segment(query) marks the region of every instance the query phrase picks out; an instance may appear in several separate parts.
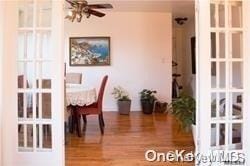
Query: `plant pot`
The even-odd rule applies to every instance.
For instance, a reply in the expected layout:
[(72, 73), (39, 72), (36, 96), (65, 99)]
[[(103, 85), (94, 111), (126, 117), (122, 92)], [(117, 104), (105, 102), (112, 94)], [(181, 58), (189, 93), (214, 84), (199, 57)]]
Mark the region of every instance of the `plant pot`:
[(118, 110), (121, 115), (129, 115), (131, 106), (131, 100), (118, 100), (117, 102), (118, 106)]
[(153, 110), (153, 106), (154, 106), (153, 102), (150, 102), (150, 100), (141, 100), (141, 104), (142, 110), (144, 114), (152, 114)]

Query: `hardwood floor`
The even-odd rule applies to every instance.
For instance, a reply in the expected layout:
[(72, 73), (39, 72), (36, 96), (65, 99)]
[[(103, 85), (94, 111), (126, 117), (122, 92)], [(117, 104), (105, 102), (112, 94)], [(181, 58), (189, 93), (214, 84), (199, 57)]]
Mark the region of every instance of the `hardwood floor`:
[(135, 166), (168, 165), (190, 166), (195, 164), (191, 163), (149, 162), (144, 159), (145, 152), (150, 149), (160, 152), (165, 153), (171, 150), (180, 150), (193, 151), (194, 147), (191, 133), (186, 133), (178, 131), (179, 127), (178, 124), (172, 116), (167, 114), (163, 114), (145, 115), (140, 112), (133, 112), (129, 115), (131, 116), (121, 115), (115, 112), (104, 112), (105, 128), (105, 132), (103, 136), (101, 136), (97, 116), (89, 116), (86, 130), (81, 138), (77, 137), (76, 133), (68, 135), (68, 141), (66, 147), (66, 166), (92, 166), (96, 165), (101, 166)]

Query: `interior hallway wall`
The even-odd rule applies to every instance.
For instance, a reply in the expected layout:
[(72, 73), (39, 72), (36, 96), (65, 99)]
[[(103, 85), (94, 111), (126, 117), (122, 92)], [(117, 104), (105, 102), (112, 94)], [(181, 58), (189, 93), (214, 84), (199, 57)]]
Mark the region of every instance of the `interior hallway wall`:
[(183, 90), (182, 90), (184, 93), (192, 96), (195, 97), (195, 88), (196, 90), (195, 81), (196, 75), (192, 73), (192, 64), (191, 43), (191, 38), (196, 36), (195, 35), (195, 23), (193, 19), (189, 18), (188, 22), (186, 24), (179, 26), (181, 25), (175, 25), (173, 33), (174, 34), (173, 43), (174, 47), (173, 48), (173, 60), (178, 63), (178, 66), (173, 68), (173, 73), (181, 74), (181, 77), (178, 78), (178, 81), (179, 85), (183, 86)]
[(186, 61), (185, 46), (185, 42), (182, 41), (185, 41), (185, 29), (181, 27), (175, 27), (173, 30), (173, 58), (172, 58), (174, 62), (178, 63), (178, 65), (174, 67), (173, 68), (173, 73), (180, 74), (182, 76), (177, 78), (179, 85), (183, 86), (185, 82), (184, 77), (184, 69)]
[(189, 95), (191, 95), (194, 97), (195, 97), (196, 91), (196, 74), (193, 74), (192, 71), (192, 61), (191, 44), (191, 38), (194, 37), (195, 37), (195, 21), (194, 19), (190, 19), (188, 23), (188, 24), (185, 25), (185, 41), (184, 39), (185, 45), (185, 57), (186, 55), (184, 66), (184, 75), (183, 79), (185, 80), (184, 87)]

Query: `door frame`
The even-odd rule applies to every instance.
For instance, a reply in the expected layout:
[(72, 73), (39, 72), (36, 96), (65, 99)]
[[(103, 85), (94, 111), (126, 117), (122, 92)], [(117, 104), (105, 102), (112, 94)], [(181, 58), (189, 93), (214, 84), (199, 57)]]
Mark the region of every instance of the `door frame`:
[[(211, 78), (207, 76), (211, 73), (209, 72), (210, 68), (210, 64), (208, 63), (210, 60), (209, 56), (205, 56), (201, 57), (203, 49), (204, 50), (209, 50), (209, 52), (205, 52), (209, 55), (210, 55), (210, 32), (208, 27), (210, 27), (210, 23), (207, 18), (209, 17), (209, 10), (203, 10), (206, 9), (210, 9), (210, 7), (209, 0), (201, 1), (203, 0), (196, 0), (196, 5), (195, 9), (196, 13), (196, 39), (196, 70), (197, 68), (196, 77), (196, 95), (197, 99), (196, 106), (196, 112), (197, 132), (196, 152), (203, 153), (201, 154), (206, 154), (206, 150), (210, 148), (208, 144), (204, 144), (200, 141), (205, 138), (201, 138), (201, 135), (206, 135), (208, 139), (206, 140), (210, 140), (210, 134), (207, 134), (207, 130), (202, 130), (202, 128), (209, 129), (210, 122), (206, 115), (204, 117), (204, 114), (200, 113), (201, 108), (202, 106), (203, 111), (207, 112), (211, 111), (209, 109), (210, 105), (207, 101), (209, 95), (209, 91), (205, 89), (210, 85), (206, 85), (211, 82)], [(202, 121), (203, 125), (201, 127), (201, 123)]]
[(2, 112), (3, 108), (2, 101), (3, 96), (2, 89), (3, 91), (2, 86), (2, 79), (3, 81), (2, 73), (3, 69), (2, 71), (3, 61), (3, 18), (4, 20), (3, 13), (4, 13), (3, 10), (4, 10), (3, 7), (3, 1), (0, 1), (0, 165), (4, 164), (2, 162)]
[[(243, 55), (245, 55), (245, 62), (246, 60), (244, 67), (246, 67), (242, 70), (249, 71), (250, 71), (250, 49), (249, 45), (250, 41), (250, 21), (246, 21), (246, 20), (250, 20), (250, 13), (246, 11), (250, 11), (250, 2), (249, 0), (245, 1), (245, 0), (243, 1), (243, 5), (245, 2), (245, 4), (243, 7), (243, 20), (245, 20), (244, 25), (245, 23), (244, 28), (245, 28), (243, 33), (245, 33), (245, 35), (243, 37)], [(245, 111), (250, 109), (250, 77), (248, 72), (244, 72), (243, 78), (245, 79), (245, 85), (244, 85), (246, 90), (245, 93), (245, 101), (244, 105), (245, 107)], [(247, 139), (247, 136), (243, 136), (243, 142), (245, 145), (246, 146), (242, 148), (245, 150), (246, 154), (246, 161), (247, 161), (246, 165), (250, 165), (250, 141), (249, 136)], [(243, 133), (248, 133), (250, 130), (250, 114), (249, 112), (245, 112), (243, 118), (245, 127), (243, 129)]]
[[(209, 7), (207, 4), (199, 4), (203, 1), (199, 0), (196, 0), (196, 20), (199, 20), (199, 23), (196, 22), (196, 33), (197, 39), (196, 37), (197, 42), (196, 49), (196, 56), (197, 64), (196, 62), (197, 74), (196, 85), (197, 107), (196, 113), (197, 117), (197, 143), (196, 150), (199, 152), (207, 152), (208, 144), (201, 144), (201, 140), (204, 139), (199, 136), (206, 134), (210, 139), (210, 135), (205, 133), (207, 131), (200, 129), (205, 127), (208, 129), (210, 124), (208, 118), (203, 114), (198, 111), (201, 107), (201, 106), (207, 110), (210, 106), (209, 102), (206, 102), (207, 98), (209, 95), (208, 91), (204, 91), (207, 87), (205, 82), (211, 83), (211, 79), (205, 74), (209, 74), (210, 67), (208, 62), (210, 58), (201, 58), (197, 55), (202, 55), (202, 50), (210, 50), (208, 41), (210, 37), (209, 33), (209, 29), (206, 30), (207, 27), (210, 26), (208, 20), (203, 18), (207, 18), (209, 14), (208, 12), (204, 12), (197, 14), (201, 8), (203, 9)], [(2, 112), (3, 108), (2, 103), (3, 99), (2, 86), (2, 79), (4, 74), (2, 69), (4, 69), (7, 67), (3, 63), (3, 45), (2, 41), (3, 37), (3, 28), (2, 24), (3, 18), (3, 14), (5, 14), (2, 9), (3, 8), (2, 1), (0, 1), (0, 63), (1, 61), (0, 70), (0, 116), (0, 161), (4, 161), (1, 158), (2, 155), (1, 150), (2, 150), (1, 145), (3, 136), (2, 133)], [(249, 113), (244, 116), (245, 125), (243, 133), (250, 131), (250, 115)], [(246, 34), (244, 38), (244, 43), (250, 43), (250, 22), (246, 22)], [(248, 149), (246, 155), (247, 161), (250, 161), (250, 140), (243, 137), (245, 144), (245, 149)], [(250, 84), (245, 84), (247, 100), (244, 101), (250, 101)], [(60, 67), (55, 69), (58, 74), (63, 73), (64, 62), (62, 60)], [(242, 1), (249, 5), (245, 5), (244, 11), (250, 11), (250, 1)], [(250, 47), (244, 47), (244, 56), (250, 53)], [(243, 15), (245, 20), (250, 18), (250, 13), (244, 12), (243, 11)], [(63, 95), (63, 87), (59, 86), (55, 89)], [(250, 56), (245, 56), (245, 63), (250, 64)], [(58, 37), (60, 37), (62, 42), (61, 45), (64, 41), (64, 35), (58, 33)], [(245, 73), (245, 82), (250, 83), (250, 76), (246, 77), (246, 71)], [(250, 102), (247, 102), (245, 106), (250, 109)], [(64, 165), (64, 159), (63, 157), (61, 165)], [(63, 124), (55, 126), (61, 128)], [(63, 49), (60, 51), (63, 56)], [(205, 42), (205, 44), (200, 44), (201, 42)], [(62, 148), (63, 155), (64, 157), (64, 151)], [(65, 119), (62, 116), (61, 119)]]

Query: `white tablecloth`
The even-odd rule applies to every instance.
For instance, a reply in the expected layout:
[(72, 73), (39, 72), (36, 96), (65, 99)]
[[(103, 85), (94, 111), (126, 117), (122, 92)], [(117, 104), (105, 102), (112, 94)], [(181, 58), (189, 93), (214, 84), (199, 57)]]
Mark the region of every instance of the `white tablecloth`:
[(89, 105), (95, 102), (96, 102), (96, 89), (94, 87), (81, 85), (77, 84), (66, 84), (66, 102), (67, 106), (71, 105), (76, 106), (76, 105), (80, 106)]

